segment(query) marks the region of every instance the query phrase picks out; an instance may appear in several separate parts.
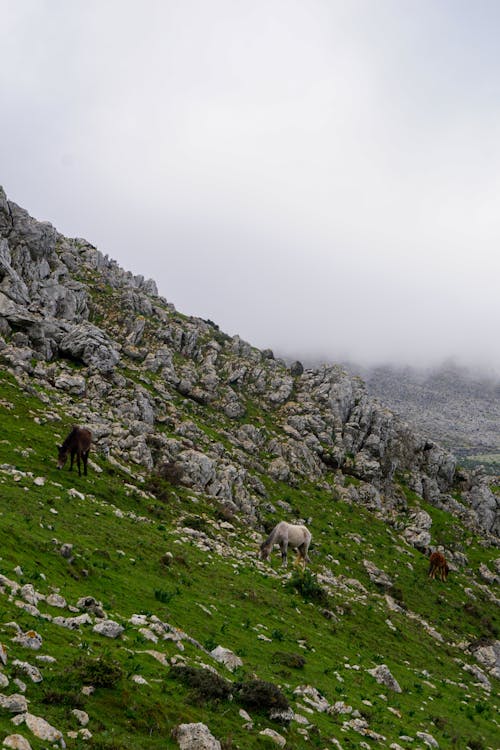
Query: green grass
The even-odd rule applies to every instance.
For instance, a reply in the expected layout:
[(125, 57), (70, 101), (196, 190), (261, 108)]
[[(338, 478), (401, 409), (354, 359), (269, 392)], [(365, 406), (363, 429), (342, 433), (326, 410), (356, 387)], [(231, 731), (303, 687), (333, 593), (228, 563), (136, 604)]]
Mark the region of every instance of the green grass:
[[(341, 731), (347, 717), (305, 713), (292, 694), (297, 685), (315, 685), (331, 704), (341, 699), (368, 717), (371, 729), (386, 736), (386, 747), (403, 735), (429, 730), (443, 747), (465, 748), (471, 741), (495, 748), (494, 703), (461, 668), (458, 660), (474, 661), (455, 645), (463, 640), (498, 637), (499, 621), (495, 606), (475, 587), (476, 600), (471, 601), (463, 590), (473, 584), (480, 561), (491, 565), (497, 551), (482, 546), (459, 522), (405, 490), (410, 503), (425, 508), (433, 518), (432, 540), (455, 549), (464, 548), (469, 559), (468, 569), (451, 574), (447, 585), (426, 580), (427, 559), (403, 542), (396, 530), (361, 507), (333, 499), (332, 493), (307, 482), (296, 488), (264, 478), (270, 504), (285, 499), (298, 517), (306, 518), (313, 534), (310, 569), (291, 580), (281, 570), (278, 553), (262, 568), (256, 564), (257, 546), (246, 527), (233, 519), (234, 530), (217, 526), (218, 501), (175, 486), (164, 504), (127, 488), (131, 481), (94, 452), (92, 457), (103, 470), (100, 474), (90, 470), (87, 478), (55, 469), (55, 446), (72, 421), (59, 406), (60, 422), (46, 421), (47, 407), (31, 389), (23, 390), (13, 377), (0, 373), (1, 462), (28, 474), (15, 481), (10, 473), (0, 472), (0, 573), (22, 584), (31, 583), (44, 595), (57, 588), (70, 605), (86, 594), (101, 601), (108, 615), (126, 627), (123, 637), (115, 642), (97, 635), (88, 624), (73, 632), (22, 611), (7, 595), (0, 595), (0, 639), (9, 649), (9, 662), (3, 672), (13, 678), (13, 658), (37, 663), (45, 679), (39, 686), (25, 679), (31, 712), (46, 719), (65, 732), (79, 728), (69, 708), (80, 707), (89, 712), (93, 748), (174, 748), (171, 730), (181, 722), (204, 721), (227, 748), (263, 749), (272, 745), (257, 733), (267, 726), (285, 734), (289, 748), (328, 747), (328, 738), (337, 737), (344, 748), (357, 748), (363, 738), (351, 730)], [(312, 722), (306, 741), (295, 722), (285, 729), (261, 711), (252, 708), (253, 730), (244, 729), (237, 701), (197, 698), (146, 650), (156, 650), (194, 666), (204, 663), (216, 667), (224, 678), (242, 683), (257, 677), (280, 687), (290, 704)], [(220, 643), (242, 657), (243, 665), (233, 676), (190, 640), (150, 643), (127, 620), (137, 613), (157, 617), (183, 631), (208, 651)], [(368, 558), (391, 576), (403, 607), (424, 619), (444, 636), (443, 644), (431, 637), (417, 620), (387, 609), (383, 591), (370, 581), (362, 561)], [(23, 630), (35, 629), (43, 638), (42, 653), (56, 657), (54, 664), (39, 664), (32, 653), (10, 642), (14, 632), (5, 625), (14, 619)], [(398, 695), (377, 684), (365, 670), (386, 662), (404, 691)], [(96, 659), (107, 665), (112, 678), (87, 697), (80, 692), (87, 680), (98, 682)], [(199, 549), (192, 537), (177, 530), (185, 524), (207, 534), (211, 549)], [(0, 731), (5, 735), (14, 731), (9, 715), (0, 710)], [(320, 580), (326, 566), (342, 585), (331, 588)], [(73, 543), (73, 562), (58, 554), (61, 543)], [(40, 603), (40, 611), (67, 617), (75, 614)], [(21, 727), (35, 750), (46, 746)], [(215, 420), (204, 432), (215, 440), (218, 432)], [(276, 657), (278, 653), (303, 657), (297, 669), (292, 658)], [(137, 686), (130, 677), (139, 673), (149, 684)], [(68, 747), (89, 747), (81, 740), (68, 740)], [(34, 485), (36, 475), (46, 478), (43, 487)], [(195, 403), (191, 411), (201, 419), (201, 411)], [(83, 499), (68, 492), (73, 488), (84, 495)], [(17, 565), (23, 569), (19, 579), (13, 571)], [(266, 513), (269, 524), (278, 519)], [(351, 582), (358, 579), (365, 592)], [(12, 683), (4, 692), (15, 692)]]

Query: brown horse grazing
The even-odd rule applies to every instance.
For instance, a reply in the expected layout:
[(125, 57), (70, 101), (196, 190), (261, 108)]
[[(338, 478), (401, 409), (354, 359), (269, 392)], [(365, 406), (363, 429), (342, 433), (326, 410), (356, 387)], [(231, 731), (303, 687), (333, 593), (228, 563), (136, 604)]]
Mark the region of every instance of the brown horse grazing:
[(57, 468), (62, 469), (66, 462), (69, 452), (71, 456), (70, 470), (72, 470), (75, 456), (76, 454), (79, 477), (81, 476), (80, 459), (83, 461), (84, 475), (87, 476), (87, 467), (88, 457), (92, 440), (92, 434), (90, 430), (74, 426), (71, 431), (61, 446), (57, 446), (58, 450), (58, 461)]
[(438, 552), (434, 552), (430, 554), (429, 560), (429, 564), (428, 577), (434, 580), (438, 572), (439, 577), (442, 582), (446, 582), (449, 570), (449, 567), (446, 562), (444, 555)]

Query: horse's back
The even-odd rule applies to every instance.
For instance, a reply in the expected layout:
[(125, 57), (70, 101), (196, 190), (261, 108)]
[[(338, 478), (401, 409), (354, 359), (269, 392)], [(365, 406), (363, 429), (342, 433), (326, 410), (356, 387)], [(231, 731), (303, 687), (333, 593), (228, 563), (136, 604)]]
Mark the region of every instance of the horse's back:
[(305, 525), (299, 525), (287, 524), (288, 528), (288, 539), (290, 544), (299, 546), (305, 543), (308, 545), (311, 539), (311, 534)]
[(76, 426), (73, 427), (65, 442), (67, 443), (69, 448), (74, 449), (78, 449), (83, 452), (87, 452), (90, 448), (92, 441), (92, 433), (89, 429)]

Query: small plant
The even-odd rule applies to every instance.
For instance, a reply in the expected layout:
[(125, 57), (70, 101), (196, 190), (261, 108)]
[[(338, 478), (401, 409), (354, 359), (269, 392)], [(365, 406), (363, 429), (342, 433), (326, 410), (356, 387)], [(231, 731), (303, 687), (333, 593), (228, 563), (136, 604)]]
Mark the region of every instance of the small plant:
[(329, 597), (327, 591), (319, 584), (315, 575), (307, 569), (301, 572), (295, 571), (286, 585), (287, 589), (300, 593), (305, 601), (310, 601), (327, 608), (329, 604)]
[(261, 680), (251, 680), (247, 682), (236, 683), (236, 698), (246, 709), (267, 712), (274, 710), (286, 710), (290, 707), (285, 696), (278, 687), (272, 683)]
[(168, 604), (172, 599), (176, 595), (179, 593), (179, 588), (174, 591), (170, 591), (161, 589), (155, 589), (154, 594), (156, 600), (164, 604)]
[(227, 700), (231, 694), (231, 683), (210, 670), (202, 668), (198, 668), (190, 666), (181, 665), (170, 668), (169, 677), (177, 680), (192, 690), (193, 697), (201, 702), (209, 700), (214, 701)]
[(196, 515), (189, 515), (184, 518), (183, 523), (184, 526), (198, 531), (206, 532), (209, 528), (208, 524), (206, 520), (200, 516)]
[(161, 465), (157, 468), (156, 473), (160, 478), (165, 480), (174, 486), (179, 486), (182, 482), (184, 472), (182, 467), (179, 463), (175, 462), (167, 462)]
[(116, 687), (123, 676), (124, 672), (120, 664), (116, 661), (104, 655), (101, 658), (95, 658), (83, 657), (75, 661), (74, 666), (74, 670), (83, 684), (91, 685), (95, 687), (112, 688)]
[(289, 668), (298, 669), (303, 669), (306, 663), (306, 659), (302, 655), (290, 652), (285, 652), (279, 651), (274, 653), (272, 659), (273, 663), (280, 664)]

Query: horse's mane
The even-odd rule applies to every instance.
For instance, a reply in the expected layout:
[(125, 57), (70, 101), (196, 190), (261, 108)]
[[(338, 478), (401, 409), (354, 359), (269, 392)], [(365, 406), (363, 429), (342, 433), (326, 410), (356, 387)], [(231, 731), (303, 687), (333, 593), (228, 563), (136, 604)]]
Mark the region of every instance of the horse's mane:
[(62, 444), (61, 448), (64, 450), (65, 449), (69, 446), (78, 430), (78, 427), (75, 425), (73, 425), (71, 431), (66, 438)]
[(260, 549), (263, 550), (272, 545), (275, 537), (277, 533), (278, 523), (272, 530), (268, 537), (261, 545)]

